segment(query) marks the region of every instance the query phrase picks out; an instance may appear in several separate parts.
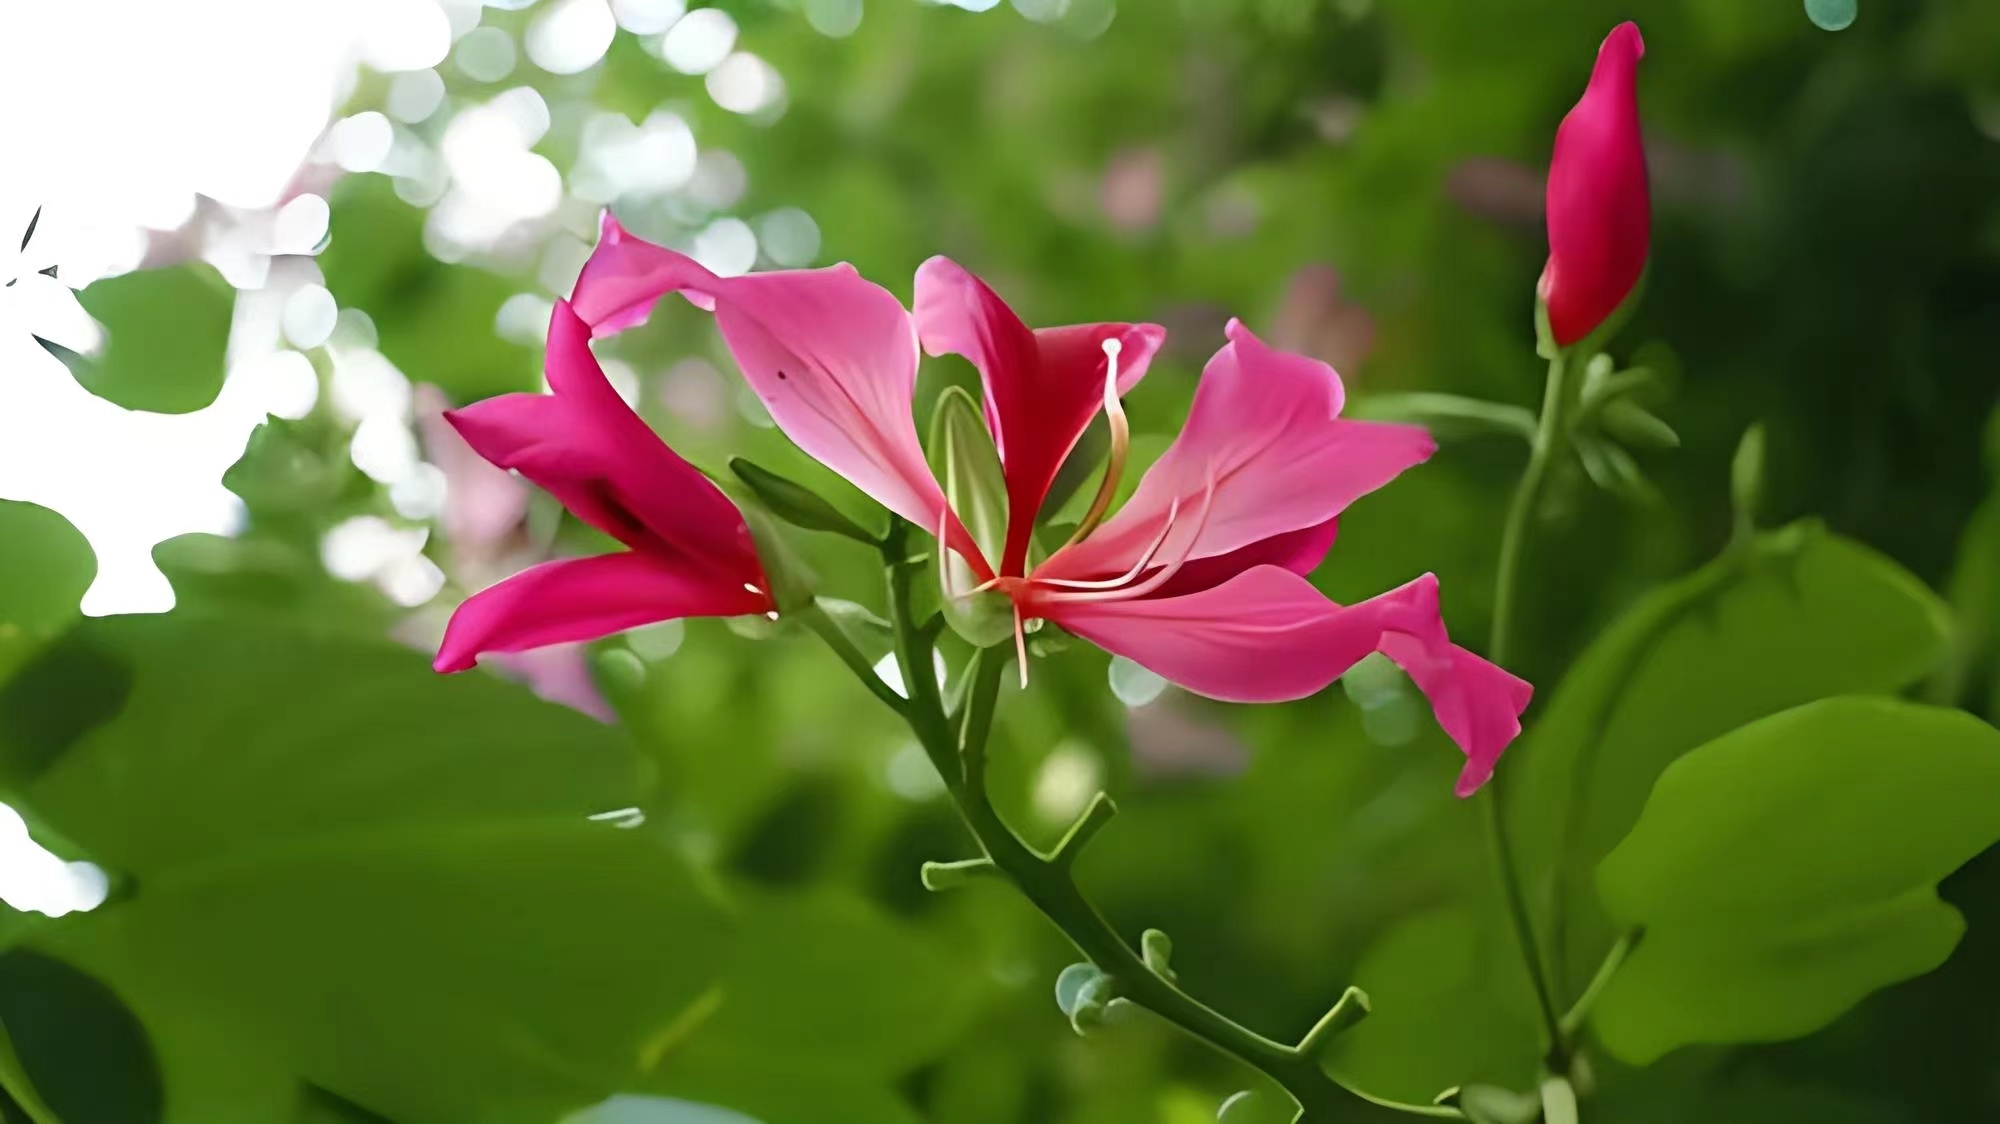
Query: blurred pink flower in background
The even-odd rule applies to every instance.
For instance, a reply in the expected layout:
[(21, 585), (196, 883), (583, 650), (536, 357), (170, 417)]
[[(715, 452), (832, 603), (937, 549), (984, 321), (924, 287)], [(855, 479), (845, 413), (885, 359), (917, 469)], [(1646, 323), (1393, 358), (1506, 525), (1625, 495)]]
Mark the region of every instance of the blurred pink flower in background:
[(1123, 233), (1139, 233), (1154, 227), (1160, 220), (1164, 204), (1164, 159), (1158, 148), (1144, 147), (1123, 150), (1112, 157), (1105, 170), (1100, 185), (1100, 205), (1105, 217), (1112, 227)]
[(1376, 323), (1365, 307), (1344, 298), (1339, 273), (1329, 265), (1314, 263), (1301, 267), (1289, 278), (1269, 334), (1272, 347), (1308, 356), (1332, 366), (1351, 382), (1354, 372), (1372, 350), (1376, 337)]

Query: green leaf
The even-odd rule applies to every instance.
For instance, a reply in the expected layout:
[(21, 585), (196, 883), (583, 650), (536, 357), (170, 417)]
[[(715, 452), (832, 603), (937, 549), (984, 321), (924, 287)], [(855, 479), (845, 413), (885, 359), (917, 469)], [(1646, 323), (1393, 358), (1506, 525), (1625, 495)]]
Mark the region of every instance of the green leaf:
[(1603, 994), (1593, 1022), (1609, 1050), (1629, 1061), (1644, 1064), (1681, 1045), (1782, 1040), (1810, 1033), (1831, 1021), (1873, 990), (1929, 971), (1946, 960), (1964, 929), (1959, 913), (1936, 897), (1937, 882), (2000, 838), (2000, 732), (1966, 713), (1877, 698), (1847, 697), (1818, 701), (1748, 724), (1687, 754), (1663, 773), (1635, 828), (1601, 864), (1597, 881), (1607, 909), (1619, 924), (1644, 928), (1645, 937)]
[(201, 409), (214, 401), (225, 378), (225, 355), (234, 307), (234, 290), (210, 267), (198, 262), (157, 269), (141, 270), (99, 280), (77, 293), (78, 301), (107, 332), (102, 354), (89, 357), (65, 350), (57, 352), (81, 385), (98, 396), (128, 409), (177, 414)]
[[(28, 807), (110, 869), (124, 900), (45, 930), (36, 943), (106, 980), (161, 1034), (184, 1025), (271, 1056), (298, 1076), (399, 1123), (545, 1121), (633, 1082), (684, 1013), (711, 989), (729, 942), (729, 926), (694, 872), (655, 835), (587, 817), (645, 804), (646, 769), (612, 730), (485, 675), (433, 676), (420, 654), (380, 641), (179, 615), (89, 621), (37, 663), (67, 659), (74, 678), (126, 679), (127, 693), (80, 687), (73, 694), (118, 700), (49, 727), (66, 736), (24, 745), (11, 728), (0, 729), (0, 775), (22, 786)], [(12, 726), (36, 699), (7, 699)]]
[(721, 986), (721, 1004), (712, 1019), (647, 1082), (647, 1089), (743, 1111), (769, 1124), (888, 1124), (913, 1118), (892, 1091), (902, 1074), (949, 1051), (969, 1020), (977, 982), (951, 952), (849, 895), (822, 892), (799, 896), (751, 893), (740, 902), (741, 934)]
[(1354, 418), (1407, 422), (1423, 425), (1443, 436), (1508, 435), (1530, 442), (1536, 438), (1537, 420), (1533, 413), (1520, 406), (1440, 393), (1416, 392), (1410, 393), (1374, 395), (1355, 401), (1351, 413)]
[(1376, 1095), (1412, 1102), (1427, 1102), (1447, 1088), (1465, 1081), (1516, 1087), (1529, 1084), (1535, 1072), (1537, 1032), (1532, 999), (1503, 929), (1484, 923), (1485, 915), (1468, 907), (1448, 907), (1405, 917), (1375, 940), (1355, 970), (1353, 981), (1370, 996), (1370, 1016), (1336, 1039), (1331, 1054), (1331, 1070)]
[[(964, 389), (954, 386), (940, 394), (932, 419), (927, 454), (942, 485), (948, 504), (961, 520), (981, 554), (994, 564), (1000, 559), (1007, 532), (1008, 504), (1005, 481), (999, 456), (978, 404)], [(980, 580), (961, 556), (939, 544), (939, 574), (945, 594), (941, 603), (946, 621), (963, 639), (979, 647), (992, 647), (1013, 637), (1014, 617), (1010, 599), (996, 591), (970, 593)]]
[(0, 1110), (12, 1104), (26, 1114), (29, 1124), (63, 1124), (42, 1099), (14, 1050), (4, 1023), (0, 1023)]
[(838, 534), (872, 546), (878, 543), (880, 536), (869, 533), (816, 493), (743, 457), (735, 457), (728, 462), (731, 470), (775, 516), (801, 528)]
[(4, 682), (24, 661), (79, 617), (79, 601), (96, 575), (95, 554), (82, 535), (57, 513), (33, 504), (0, 499), (0, 575), (6, 575), (0, 581), (0, 682)]
[(1617, 399), (1606, 404), (1601, 415), (1605, 432), (1634, 445), (1660, 449), (1677, 448), (1681, 440), (1670, 425), (1643, 407), (1629, 399)]
[(1557, 966), (1573, 994), (1589, 977), (1618, 931), (1598, 914), (1586, 882), (1590, 869), (1629, 831), (1658, 775), (1680, 755), (1738, 725), (1831, 694), (1894, 692), (1923, 676), (1940, 658), (1947, 631), (1947, 614), (1937, 597), (1893, 561), (1811, 524), (1799, 524), (1749, 540), (1741, 549), (1645, 596), (1598, 637), (1559, 686), (1526, 743), (1513, 752), (1508, 796), (1523, 870), (1530, 873), (1534, 903), (1543, 907), (1555, 897), (1567, 904), (1568, 925), (1554, 936)]
[(62, 962), (36, 953), (17, 949), (0, 956), (0, 1087), (27, 1111), (33, 1124), (88, 1124), (93, 1121), (147, 1124), (162, 1118), (163, 1098), (160, 1076), (150, 1045), (137, 1019), (104, 984)]

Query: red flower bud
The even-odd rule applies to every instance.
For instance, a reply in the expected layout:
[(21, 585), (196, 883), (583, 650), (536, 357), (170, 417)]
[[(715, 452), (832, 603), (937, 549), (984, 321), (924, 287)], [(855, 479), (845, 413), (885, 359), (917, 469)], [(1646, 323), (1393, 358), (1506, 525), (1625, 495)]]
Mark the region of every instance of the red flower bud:
[(1602, 45), (1587, 90), (1558, 128), (1546, 191), (1546, 217), (1551, 254), (1537, 287), (1556, 343), (1566, 348), (1592, 333), (1627, 299), (1643, 273), (1649, 249), (1650, 215), (1648, 180), (1635, 91), (1636, 67), (1645, 47), (1637, 26), (1629, 21), (1614, 29)]

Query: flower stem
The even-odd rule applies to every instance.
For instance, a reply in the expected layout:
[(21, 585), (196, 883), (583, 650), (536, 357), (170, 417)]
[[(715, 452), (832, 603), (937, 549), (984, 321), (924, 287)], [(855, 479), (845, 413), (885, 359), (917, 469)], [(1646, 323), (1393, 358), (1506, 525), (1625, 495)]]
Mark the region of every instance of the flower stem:
[[(1569, 399), (1566, 384), (1568, 356), (1560, 352), (1550, 362), (1542, 408), (1528, 461), (1510, 504), (1502, 534), (1494, 598), (1494, 613), (1488, 658), (1504, 667), (1510, 651), (1521, 563), (1551, 467), (1560, 452), (1566, 436), (1563, 414)], [(1560, 1022), (1548, 974), (1519, 877), (1506, 820), (1503, 796), (1497, 774), (1483, 792), (1484, 814), (1497, 874), (1524, 965), (1534, 990), (1548, 1043), (1547, 1064), (1557, 1074), (1568, 1073), (1569, 1047)]]
[(878, 676), (870, 663), (836, 622), (817, 603), (810, 603), (793, 614), (822, 639), (843, 663), (886, 705), (899, 714), (906, 712), (906, 701)]
[(1641, 938), (1641, 930), (1630, 930), (1616, 941), (1583, 993), (1561, 1020), (1562, 1033), (1572, 1042), (1581, 1032), (1584, 1024), (1603, 992)]
[(931, 670), (934, 636), (913, 619), (910, 596), (914, 566), (904, 555), (908, 524), (896, 519), (881, 548), (889, 572), (890, 616), (896, 635), (897, 657), (910, 698), (899, 708), (940, 773), (962, 819), (990, 863), (1090, 961), (1115, 981), (1115, 996), (1150, 1011), (1218, 1051), (1236, 1057), (1278, 1084), (1300, 1109), (1294, 1124), (1330, 1124), (1351, 1109), (1353, 1098), (1410, 1115), (1440, 1119), (1465, 1119), (1455, 1107), (1395, 1102), (1346, 1088), (1321, 1067), (1321, 1053), (1332, 1031), (1309, 1035), (1306, 1044), (1288, 1045), (1259, 1035), (1188, 995), (1154, 968), (1098, 912), (1073, 878), (1073, 863), (1116, 808), (1101, 793), (1051, 853), (1028, 846), (1001, 818), (986, 792), (986, 753), (1007, 658), (994, 648), (980, 652), (966, 672), (972, 677), (960, 715), (947, 715)]

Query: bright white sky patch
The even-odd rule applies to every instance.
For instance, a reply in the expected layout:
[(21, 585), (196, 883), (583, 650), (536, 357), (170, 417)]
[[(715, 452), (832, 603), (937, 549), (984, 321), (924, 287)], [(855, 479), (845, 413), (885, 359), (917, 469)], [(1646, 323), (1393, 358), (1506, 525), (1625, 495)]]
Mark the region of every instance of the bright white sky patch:
[(25, 822), (12, 808), (0, 803), (0, 900), (16, 910), (42, 913), (52, 917), (93, 909), (102, 904), (108, 893), (108, 878), (100, 868), (89, 862), (67, 862), (40, 846), (30, 837)]

